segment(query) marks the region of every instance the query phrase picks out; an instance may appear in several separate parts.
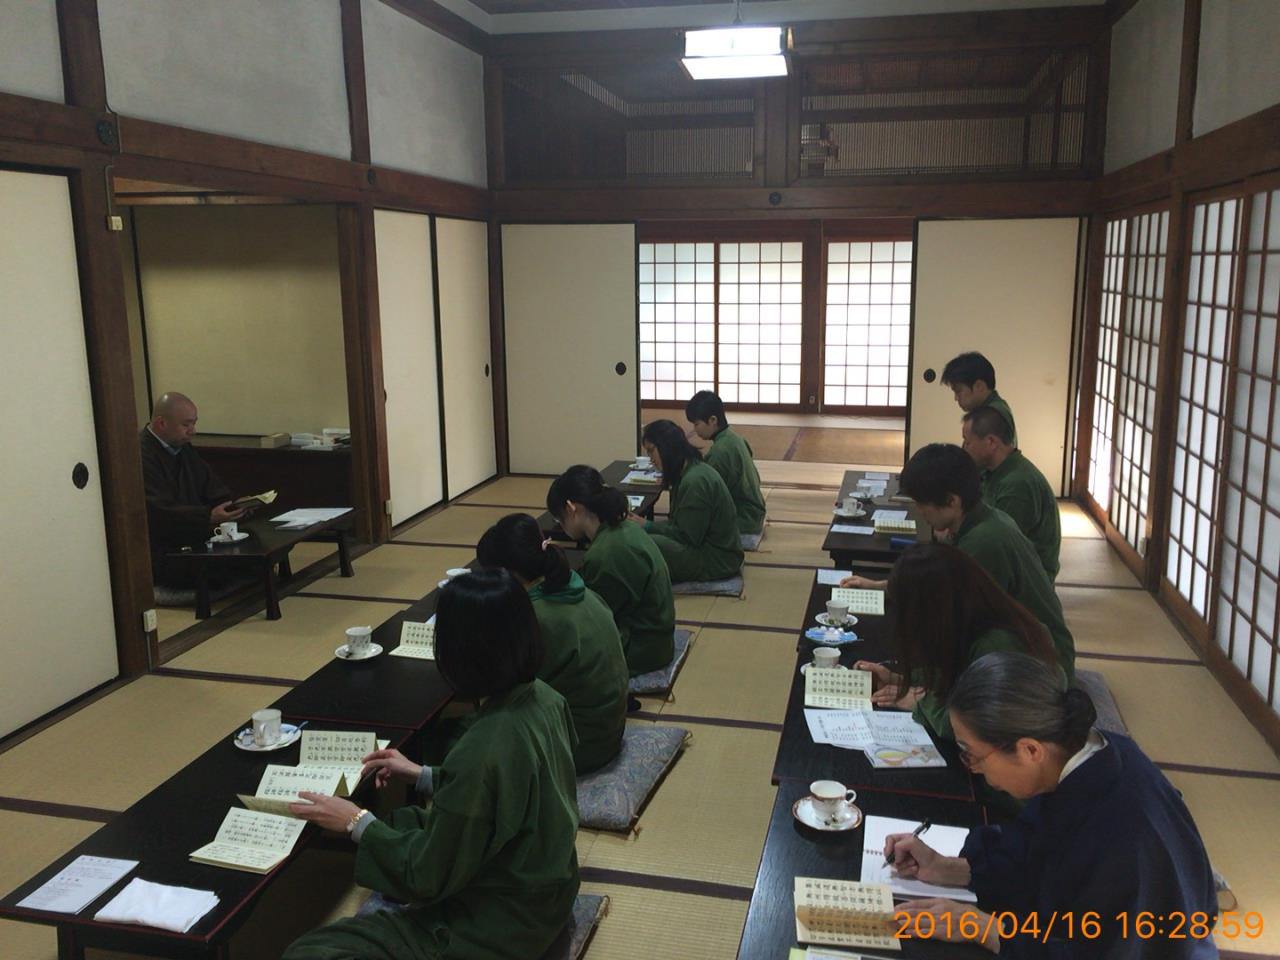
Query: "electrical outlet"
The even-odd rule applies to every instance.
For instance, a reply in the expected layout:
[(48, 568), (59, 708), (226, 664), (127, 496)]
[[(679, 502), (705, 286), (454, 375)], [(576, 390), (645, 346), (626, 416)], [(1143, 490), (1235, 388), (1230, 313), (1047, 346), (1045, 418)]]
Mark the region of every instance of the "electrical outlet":
[(158, 627), (157, 611), (154, 608), (143, 611), (142, 617), (144, 632), (150, 633), (156, 631)]
[(109, 215), (107, 218), (107, 223), (109, 231), (114, 232), (122, 232), (124, 228), (122, 216), (117, 215)]

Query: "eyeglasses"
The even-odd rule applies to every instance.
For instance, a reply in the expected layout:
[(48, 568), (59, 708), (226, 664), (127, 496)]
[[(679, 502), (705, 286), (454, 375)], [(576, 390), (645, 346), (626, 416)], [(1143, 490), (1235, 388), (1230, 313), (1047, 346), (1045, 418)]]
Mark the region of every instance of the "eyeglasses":
[(959, 758), (964, 766), (971, 771), (978, 765), (984, 762), (988, 757), (1002, 749), (1001, 747), (995, 747), (980, 756), (975, 757), (966, 745), (957, 743), (958, 748)]

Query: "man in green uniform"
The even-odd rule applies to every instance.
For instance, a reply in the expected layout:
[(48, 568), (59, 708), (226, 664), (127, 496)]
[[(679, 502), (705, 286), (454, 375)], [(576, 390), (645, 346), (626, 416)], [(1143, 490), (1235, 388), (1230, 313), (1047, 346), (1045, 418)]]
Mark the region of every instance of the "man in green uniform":
[(979, 352), (967, 352), (957, 356), (947, 363), (942, 372), (941, 383), (951, 388), (956, 401), (962, 410), (967, 413), (983, 406), (990, 406), (999, 411), (1008, 423), (1011, 435), (1011, 445), (1017, 446), (1016, 426), (1010, 407), (996, 391), (996, 380), (994, 368), (988, 359)]
[(1012, 443), (1012, 430), (1000, 412), (991, 406), (982, 406), (964, 415), (962, 428), (964, 449), (982, 472), (982, 495), (985, 502), (1009, 515), (1034, 546), (1050, 579), (1054, 580), (1060, 568), (1061, 529), (1057, 500), (1045, 477)]
[(732, 430), (727, 420), (723, 403), (716, 393), (704, 390), (696, 393), (686, 405), (686, 416), (700, 439), (713, 441), (711, 448), (704, 455), (704, 460), (722, 476), (735, 504), (739, 534), (758, 534), (764, 529), (765, 507), (758, 471), (754, 463), (753, 453), (747, 441)]
[(899, 477), (900, 491), (914, 500), (919, 511), (938, 536), (949, 536), (953, 543), (979, 563), (999, 586), (1046, 626), (1069, 684), (1074, 676), (1074, 640), (1065, 623), (1061, 603), (1031, 541), (1026, 538), (1007, 514), (982, 502), (980, 477), (974, 461), (960, 447), (950, 444), (928, 444), (913, 455)]

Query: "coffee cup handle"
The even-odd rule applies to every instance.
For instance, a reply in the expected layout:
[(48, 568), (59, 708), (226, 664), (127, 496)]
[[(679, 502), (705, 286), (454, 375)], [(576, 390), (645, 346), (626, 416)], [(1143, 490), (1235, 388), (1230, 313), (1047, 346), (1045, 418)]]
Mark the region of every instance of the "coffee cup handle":
[(844, 799), (846, 803), (852, 803), (856, 798), (857, 795), (855, 790), (849, 789), (851, 790), (846, 790)]

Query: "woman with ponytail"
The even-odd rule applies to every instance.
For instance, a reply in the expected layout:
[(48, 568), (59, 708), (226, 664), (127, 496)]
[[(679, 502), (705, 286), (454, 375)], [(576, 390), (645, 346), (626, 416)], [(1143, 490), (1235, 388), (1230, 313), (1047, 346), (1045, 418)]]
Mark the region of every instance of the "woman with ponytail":
[(528, 592), (542, 639), (543, 655), (536, 676), (564, 697), (572, 714), (578, 742), (573, 750), (576, 772), (580, 775), (597, 770), (616, 757), (621, 748), (627, 710), (628, 671), (620, 637), (608, 605), (569, 567), (563, 552), (544, 537), (535, 519), (527, 514), (512, 514), (501, 519), (484, 534), (477, 547), (477, 558), (482, 567), (506, 569)]
[(611, 609), (620, 634), (630, 676), (635, 676), (665, 667), (674, 657), (675, 609), (667, 563), (654, 541), (638, 524), (625, 522), (629, 512), (627, 499), (619, 490), (605, 485), (598, 471), (587, 465), (575, 465), (553, 482), (547, 496), (547, 508), (572, 539), (590, 542), (581, 571), (587, 586), (601, 596)]
[[(900, 877), (973, 891), (979, 908), (945, 899), (914, 900), (899, 906), (911, 919), (908, 929), (932, 929), (940, 939), (973, 940), (1006, 958), (1123, 958), (1127, 960), (1177, 960), (1218, 956), (1210, 930), (1218, 910), (1213, 875), (1201, 838), (1181, 796), (1129, 737), (1095, 729), (1096, 710), (1085, 691), (1062, 688), (1060, 672), (1043, 661), (1020, 652), (996, 652), (977, 659), (962, 673), (949, 698), (950, 721), (965, 764), (993, 787), (1027, 801), (1017, 821), (972, 829), (958, 857), (941, 856), (911, 833), (889, 836), (885, 851)], [(1139, 915), (1151, 914), (1153, 934), (1145, 938), (1136, 925)], [(1164, 935), (1174, 927), (1182, 939)]]

